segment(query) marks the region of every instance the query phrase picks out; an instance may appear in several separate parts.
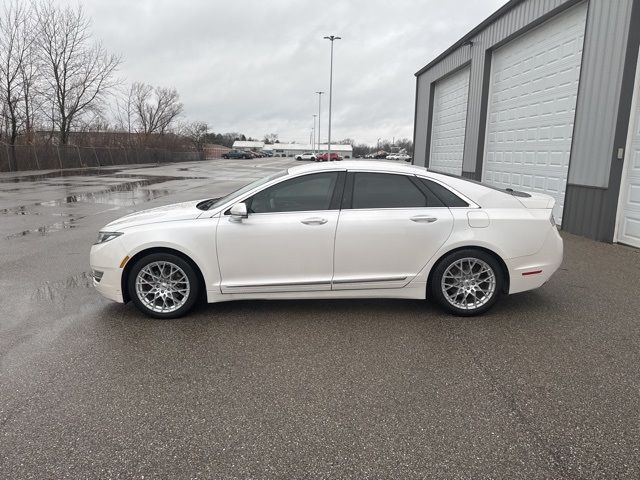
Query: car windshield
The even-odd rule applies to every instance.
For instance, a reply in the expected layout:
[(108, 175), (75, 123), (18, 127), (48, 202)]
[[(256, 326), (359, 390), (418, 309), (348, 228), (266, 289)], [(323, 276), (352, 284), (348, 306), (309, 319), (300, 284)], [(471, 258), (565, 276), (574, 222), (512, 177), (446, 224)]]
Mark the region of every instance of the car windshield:
[(209, 210), (227, 203), (253, 189), (283, 176), (287, 175), (287, 170), (283, 170), (266, 177), (259, 179), (240, 188), (223, 197), (202, 201), (196, 207), (202, 210)]

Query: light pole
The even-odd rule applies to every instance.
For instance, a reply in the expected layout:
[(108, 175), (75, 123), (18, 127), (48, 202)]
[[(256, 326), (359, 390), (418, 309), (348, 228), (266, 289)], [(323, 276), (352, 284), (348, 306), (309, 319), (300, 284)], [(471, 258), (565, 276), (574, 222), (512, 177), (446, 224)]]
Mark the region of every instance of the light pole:
[(316, 126), (316, 119), (317, 115), (315, 114), (313, 114), (313, 128), (312, 132), (313, 132), (311, 145), (313, 153), (315, 154), (316, 152), (315, 136)]
[(320, 138), (321, 132), (321, 122), (320, 124), (321, 118), (321, 95), (325, 93), (326, 92), (318, 91), (317, 92), (319, 100), (318, 121), (318, 142), (317, 146), (318, 152), (319, 153), (321, 145), (321, 136)]
[(331, 161), (331, 126), (332, 104), (332, 82), (333, 60), (333, 53), (334, 41), (342, 38), (338, 36), (330, 35), (323, 38), (330, 40), (331, 44), (330, 77), (329, 105), (329, 111), (328, 134), (328, 161)]

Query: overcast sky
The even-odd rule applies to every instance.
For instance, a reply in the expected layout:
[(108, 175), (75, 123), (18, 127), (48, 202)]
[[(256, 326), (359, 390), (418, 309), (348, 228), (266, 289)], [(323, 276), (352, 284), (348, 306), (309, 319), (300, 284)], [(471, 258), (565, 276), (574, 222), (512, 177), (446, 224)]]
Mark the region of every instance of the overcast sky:
[[(177, 88), (185, 107), (185, 119), (206, 121), (214, 132), (238, 131), (260, 139), (267, 133), (277, 133), (282, 141), (308, 142), (314, 114), (317, 110), (317, 90), (329, 90), (329, 42), (322, 37), (333, 33), (344, 38), (335, 43), (332, 139), (352, 138), (359, 142), (374, 144), (378, 138), (412, 137), (415, 90), (415, 72), (502, 5), (506, 0), (346, 0), (338, 2), (290, 0), (82, 0), (85, 11), (93, 20), (94, 32), (109, 49), (122, 55), (124, 62), (118, 74), (128, 82), (137, 81)], [(328, 93), (323, 99), (322, 137), (326, 140)]]

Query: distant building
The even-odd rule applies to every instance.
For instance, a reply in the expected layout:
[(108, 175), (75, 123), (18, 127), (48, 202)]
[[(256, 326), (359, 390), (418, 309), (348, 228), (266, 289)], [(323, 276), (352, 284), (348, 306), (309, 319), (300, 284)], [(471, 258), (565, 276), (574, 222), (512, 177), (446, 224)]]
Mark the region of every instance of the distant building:
[[(294, 157), (297, 155), (307, 152), (314, 152), (314, 150), (310, 144), (284, 143), (274, 143), (276, 144), (265, 145), (264, 150), (273, 152), (274, 156), (287, 157)], [(337, 145), (331, 144), (331, 151), (336, 153), (346, 159), (352, 158), (353, 156), (352, 145)], [(321, 144), (317, 150), (322, 153), (327, 152), (328, 148), (327, 144)]]
[(248, 151), (246, 150), (257, 151), (262, 150), (265, 146), (264, 142), (256, 141), (242, 141), (236, 140), (233, 144), (233, 149), (243, 150)]

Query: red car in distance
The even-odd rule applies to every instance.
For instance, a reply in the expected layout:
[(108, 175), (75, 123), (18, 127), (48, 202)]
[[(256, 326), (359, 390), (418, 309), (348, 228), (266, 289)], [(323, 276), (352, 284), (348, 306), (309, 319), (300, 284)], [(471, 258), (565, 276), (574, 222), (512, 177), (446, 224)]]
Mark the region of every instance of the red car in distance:
[[(329, 161), (329, 154), (325, 152), (326, 153), (317, 155), (317, 161)], [(332, 151), (330, 161), (337, 161), (342, 160), (342, 156), (341, 158), (337, 153), (333, 152)]]

